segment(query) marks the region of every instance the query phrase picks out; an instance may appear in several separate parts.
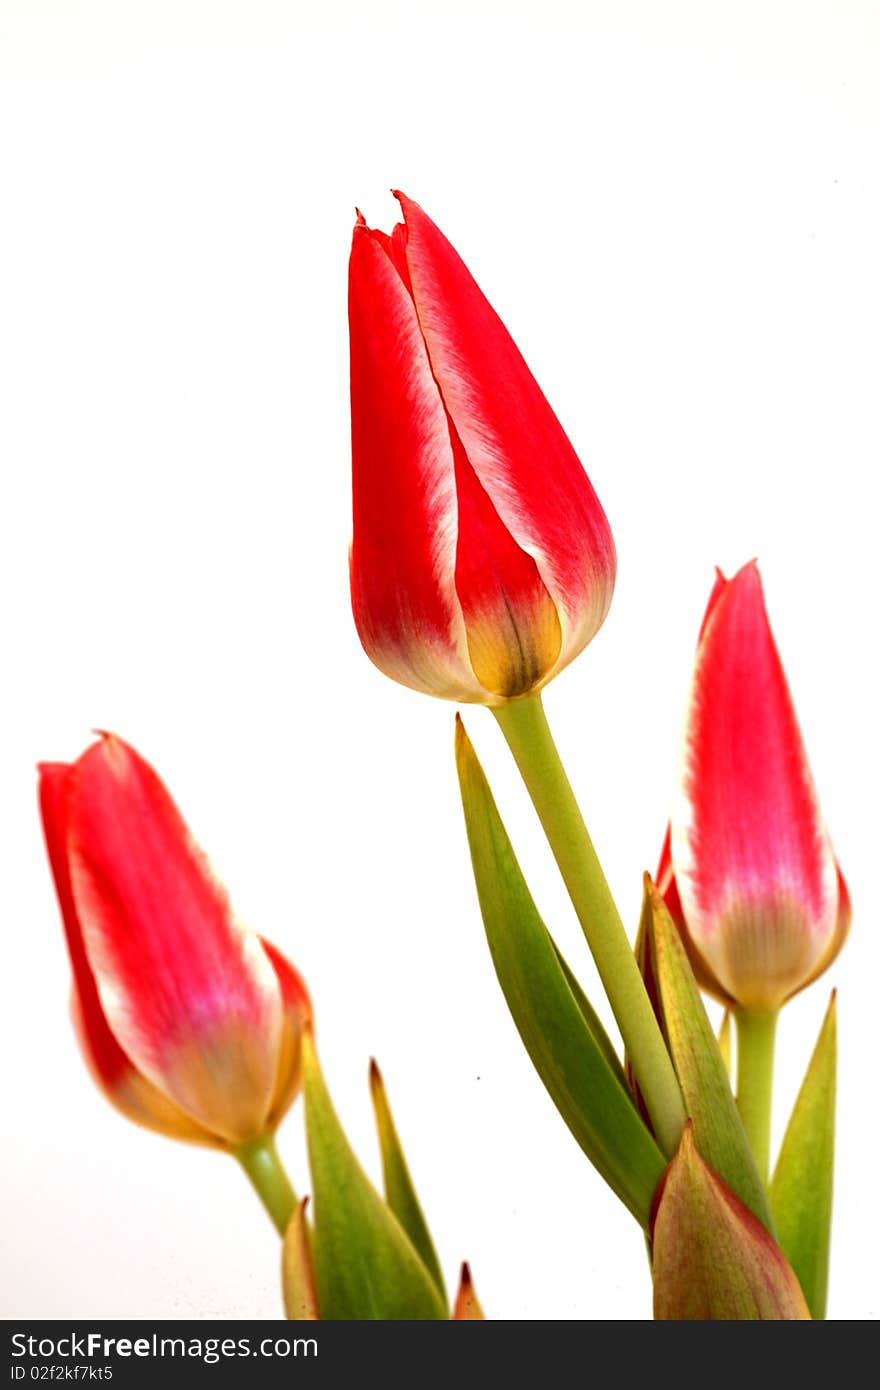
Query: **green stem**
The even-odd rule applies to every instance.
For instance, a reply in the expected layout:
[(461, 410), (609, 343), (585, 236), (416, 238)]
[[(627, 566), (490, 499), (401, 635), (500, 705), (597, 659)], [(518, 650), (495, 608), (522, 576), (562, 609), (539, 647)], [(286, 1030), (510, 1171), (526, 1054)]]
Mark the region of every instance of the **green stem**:
[(743, 1010), (736, 1010), (737, 1040), (737, 1104), (744, 1128), (751, 1145), (761, 1179), (766, 1184), (769, 1173), (770, 1141), (775, 1036), (779, 1010), (763, 1012)]
[(511, 750), (545, 832), (588, 943), (627, 1050), (659, 1142), (669, 1156), (677, 1148), (686, 1115), (677, 1078), (624, 927), (552, 737), (539, 694), (498, 706), (492, 711)]
[(297, 1203), (296, 1195), (277, 1152), (273, 1135), (266, 1135), (243, 1146), (234, 1153), (250, 1180), (279, 1234), (283, 1237)]

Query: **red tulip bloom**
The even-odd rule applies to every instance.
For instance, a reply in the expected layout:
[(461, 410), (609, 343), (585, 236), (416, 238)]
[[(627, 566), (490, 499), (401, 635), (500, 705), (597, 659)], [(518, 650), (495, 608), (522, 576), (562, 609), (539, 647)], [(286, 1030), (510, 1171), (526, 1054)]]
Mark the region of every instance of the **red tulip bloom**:
[(615, 550), (606, 517), (569, 441), (513, 341), (454, 249), (418, 205), (397, 192), (405, 220), (390, 235), (368, 228), (360, 215), (354, 230), (350, 267), (351, 382), (353, 478), (352, 604), (358, 631), (366, 652), (381, 670), (406, 686), (451, 699), (495, 705), (539, 689), (581, 651), (599, 629), (609, 606), (615, 577)]
[(312, 1011), (302, 978), (274, 947), (235, 923), (227, 897), (156, 773), (131, 747), (113, 736), (104, 736), (74, 763), (40, 766), (40, 802), (44, 831), (72, 963), (74, 1019), (83, 1051), (98, 1086), (131, 1120), (174, 1137), (233, 1150), (274, 1130), (299, 1087), (302, 1030)]
[(850, 921), (850, 901), (821, 814), (785, 675), (769, 625), (758, 568), (753, 561), (727, 581), (719, 571), (701, 631), (686, 721), (682, 783), (658, 870), (658, 884), (684, 936), (697, 973), (705, 987), (729, 1003), (751, 1010), (774, 1010), (826, 969), (842, 947)]

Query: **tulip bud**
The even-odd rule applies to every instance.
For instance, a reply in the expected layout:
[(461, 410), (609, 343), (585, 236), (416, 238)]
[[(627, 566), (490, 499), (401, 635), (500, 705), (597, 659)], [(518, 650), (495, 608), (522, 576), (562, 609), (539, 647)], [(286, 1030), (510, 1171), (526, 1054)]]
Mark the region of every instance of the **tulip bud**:
[(286, 1317), (293, 1320), (321, 1320), (317, 1297), (306, 1214), (308, 1198), (304, 1198), (296, 1207), (285, 1232), (282, 1250), (282, 1292)]
[(397, 192), (405, 220), (390, 235), (368, 228), (360, 214), (354, 232), (350, 266), (351, 383), (354, 527), (351, 554), (351, 588), (355, 623), (367, 654), (383, 672), (407, 686), (446, 698), (495, 706), (539, 689), (576, 656), (598, 631), (610, 603), (617, 561), (605, 514), (565, 434), (510, 336), (453, 248), (418, 205)]
[(786, 679), (769, 624), (757, 565), (752, 561), (729, 580), (719, 573), (701, 630), (686, 722), (682, 782), (658, 869), (658, 885), (680, 929), (700, 984), (728, 1004), (750, 1011), (772, 1011), (824, 971), (840, 951), (850, 923), (850, 900), (823, 821)]
[(111, 1102), (133, 1121), (173, 1137), (235, 1151), (275, 1129), (300, 1085), (302, 1027), (312, 1014), (303, 979), (275, 948), (235, 922), (226, 896), (156, 773), (129, 745), (106, 734), (73, 764), (43, 764), (40, 768), (40, 803), (44, 832), (73, 970), (73, 1012), (80, 1043), (96, 1082)]
[(702, 1159), (695, 1145), (690, 1121), (684, 1129), (679, 1150), (670, 1164), (656, 1195), (651, 1235), (653, 1247), (654, 1317), (658, 1320), (810, 1320), (810, 1314), (796, 1276), (775, 1241), (759, 1221)]

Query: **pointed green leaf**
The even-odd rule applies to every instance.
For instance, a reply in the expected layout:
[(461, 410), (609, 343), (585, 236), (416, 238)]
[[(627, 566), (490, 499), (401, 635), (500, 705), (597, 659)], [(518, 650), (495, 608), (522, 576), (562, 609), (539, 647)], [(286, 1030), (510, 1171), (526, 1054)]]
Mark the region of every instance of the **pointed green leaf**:
[(652, 1196), (666, 1164), (662, 1153), (639, 1116), (623, 1081), (594, 1034), (570, 985), (551, 938), (538, 913), (521, 872), (480, 765), (459, 718), (456, 733), (456, 755), (474, 874), (487, 937), (498, 979), (517, 1028), (534, 1065), (566, 1123), (593, 1164), (642, 1225), (647, 1226)]
[(554, 940), (550, 937), (551, 942), (560, 966), (585, 1023), (609, 1064), (624, 1087), (629, 1088), (624, 1069), (598, 1015), (584, 993), (576, 977), (568, 965)]
[(718, 1046), (729, 1080), (732, 1076), (732, 1015), (730, 1009), (725, 1009), (718, 1035)]
[(446, 1305), (405, 1231), (367, 1178), (350, 1147), (334, 1109), (320, 1069), (311, 1034), (307, 1030), (303, 1040), (303, 1080), (308, 1146), (314, 1198), (314, 1230), (312, 1250), (317, 1300), (323, 1319), (358, 1320), (437, 1320), (449, 1318)]
[(772, 1234), (773, 1225), (767, 1200), (731, 1089), (729, 1077), (681, 938), (658, 890), (646, 874), (643, 917), (651, 947), (662, 1016), (662, 1024), (694, 1130), (694, 1139), (702, 1156)]
[(396, 1128), (381, 1073), (375, 1060), (370, 1061), (370, 1086), (380, 1146), (386, 1199), (392, 1211), (403, 1227), (432, 1277), (445, 1303), (446, 1294), (441, 1268), (409, 1171)]
[[(635, 959), (654, 1013), (658, 1020), (662, 1020), (662, 1013), (657, 982), (654, 976), (654, 966), (653, 951), (650, 940), (649, 921), (644, 911), (641, 915), (634, 946)], [(624, 1052), (624, 1070), (626, 1082), (641, 1116), (651, 1129), (651, 1119), (637, 1080), (629, 1052)]]
[(654, 1317), (658, 1320), (809, 1320), (810, 1315), (796, 1277), (778, 1246), (758, 1220), (699, 1155), (690, 1122), (685, 1126), (680, 1146), (667, 1171), (658, 1198), (653, 1230)]
[(771, 1184), (770, 1197), (780, 1244), (798, 1276), (814, 1319), (824, 1319), (827, 1293), (833, 1179), (836, 1075), (836, 996), (833, 992), (816, 1046), (790, 1118)]

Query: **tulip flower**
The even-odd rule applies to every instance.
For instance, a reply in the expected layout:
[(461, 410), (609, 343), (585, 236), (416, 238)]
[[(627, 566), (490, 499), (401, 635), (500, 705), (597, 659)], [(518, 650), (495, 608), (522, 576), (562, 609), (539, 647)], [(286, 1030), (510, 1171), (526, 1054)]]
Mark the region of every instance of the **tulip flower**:
[(785, 675), (769, 624), (757, 565), (752, 561), (728, 581), (719, 572), (702, 627), (686, 721), (682, 785), (661, 859), (657, 882), (683, 934), (702, 984), (726, 1003), (757, 1011), (775, 1009), (825, 970), (840, 951), (851, 919), (848, 893), (824, 825)]
[[(236, 1153), (258, 1185), (252, 1169), (274, 1168), (273, 1150), (265, 1144), (294, 1098), (300, 1083), (302, 1034), (312, 1012), (302, 977), (275, 947), (235, 922), (227, 897), (155, 771), (129, 745), (106, 734), (73, 764), (43, 764), (40, 768), (40, 803), (45, 837), (72, 964), (74, 1021), (84, 1055), (99, 1088), (126, 1117), (163, 1134)], [(289, 1214), (290, 1194), (281, 1194), (275, 1215), (281, 1227)]]
[(354, 230), (349, 275), (353, 481), (353, 533), (350, 568), (353, 613), (362, 644), (377, 667), (404, 685), (444, 698), (486, 705), (493, 711), (513, 754), (565, 879), (667, 1155), (677, 1146), (684, 1115), (679, 1089), (627, 938), (546, 724), (540, 692), (593, 638), (607, 614), (617, 568), (608, 521), (575, 452), (512, 339), (452, 246), (417, 204), (396, 192), (405, 219), (389, 234), (368, 227), (360, 213)]
[(575, 452), (512, 339), (452, 246), (416, 203), (396, 192), (405, 219), (390, 235), (368, 228), (360, 213), (354, 231), (350, 265), (351, 386), (354, 519), (350, 569), (354, 618), (365, 651), (381, 670), (404, 685), (445, 698), (494, 706), (538, 690), (576, 656), (598, 631), (610, 603), (615, 573), (615, 551), (607, 520)]
[(825, 828), (788, 686), (769, 623), (757, 564), (751, 562), (728, 581), (719, 571), (702, 626), (686, 719), (681, 785), (658, 869), (658, 885), (679, 928), (701, 985), (733, 1009), (738, 1027), (738, 1103), (763, 1175), (767, 1173), (773, 1038), (778, 1008), (825, 970), (840, 951), (850, 923), (849, 895)]

